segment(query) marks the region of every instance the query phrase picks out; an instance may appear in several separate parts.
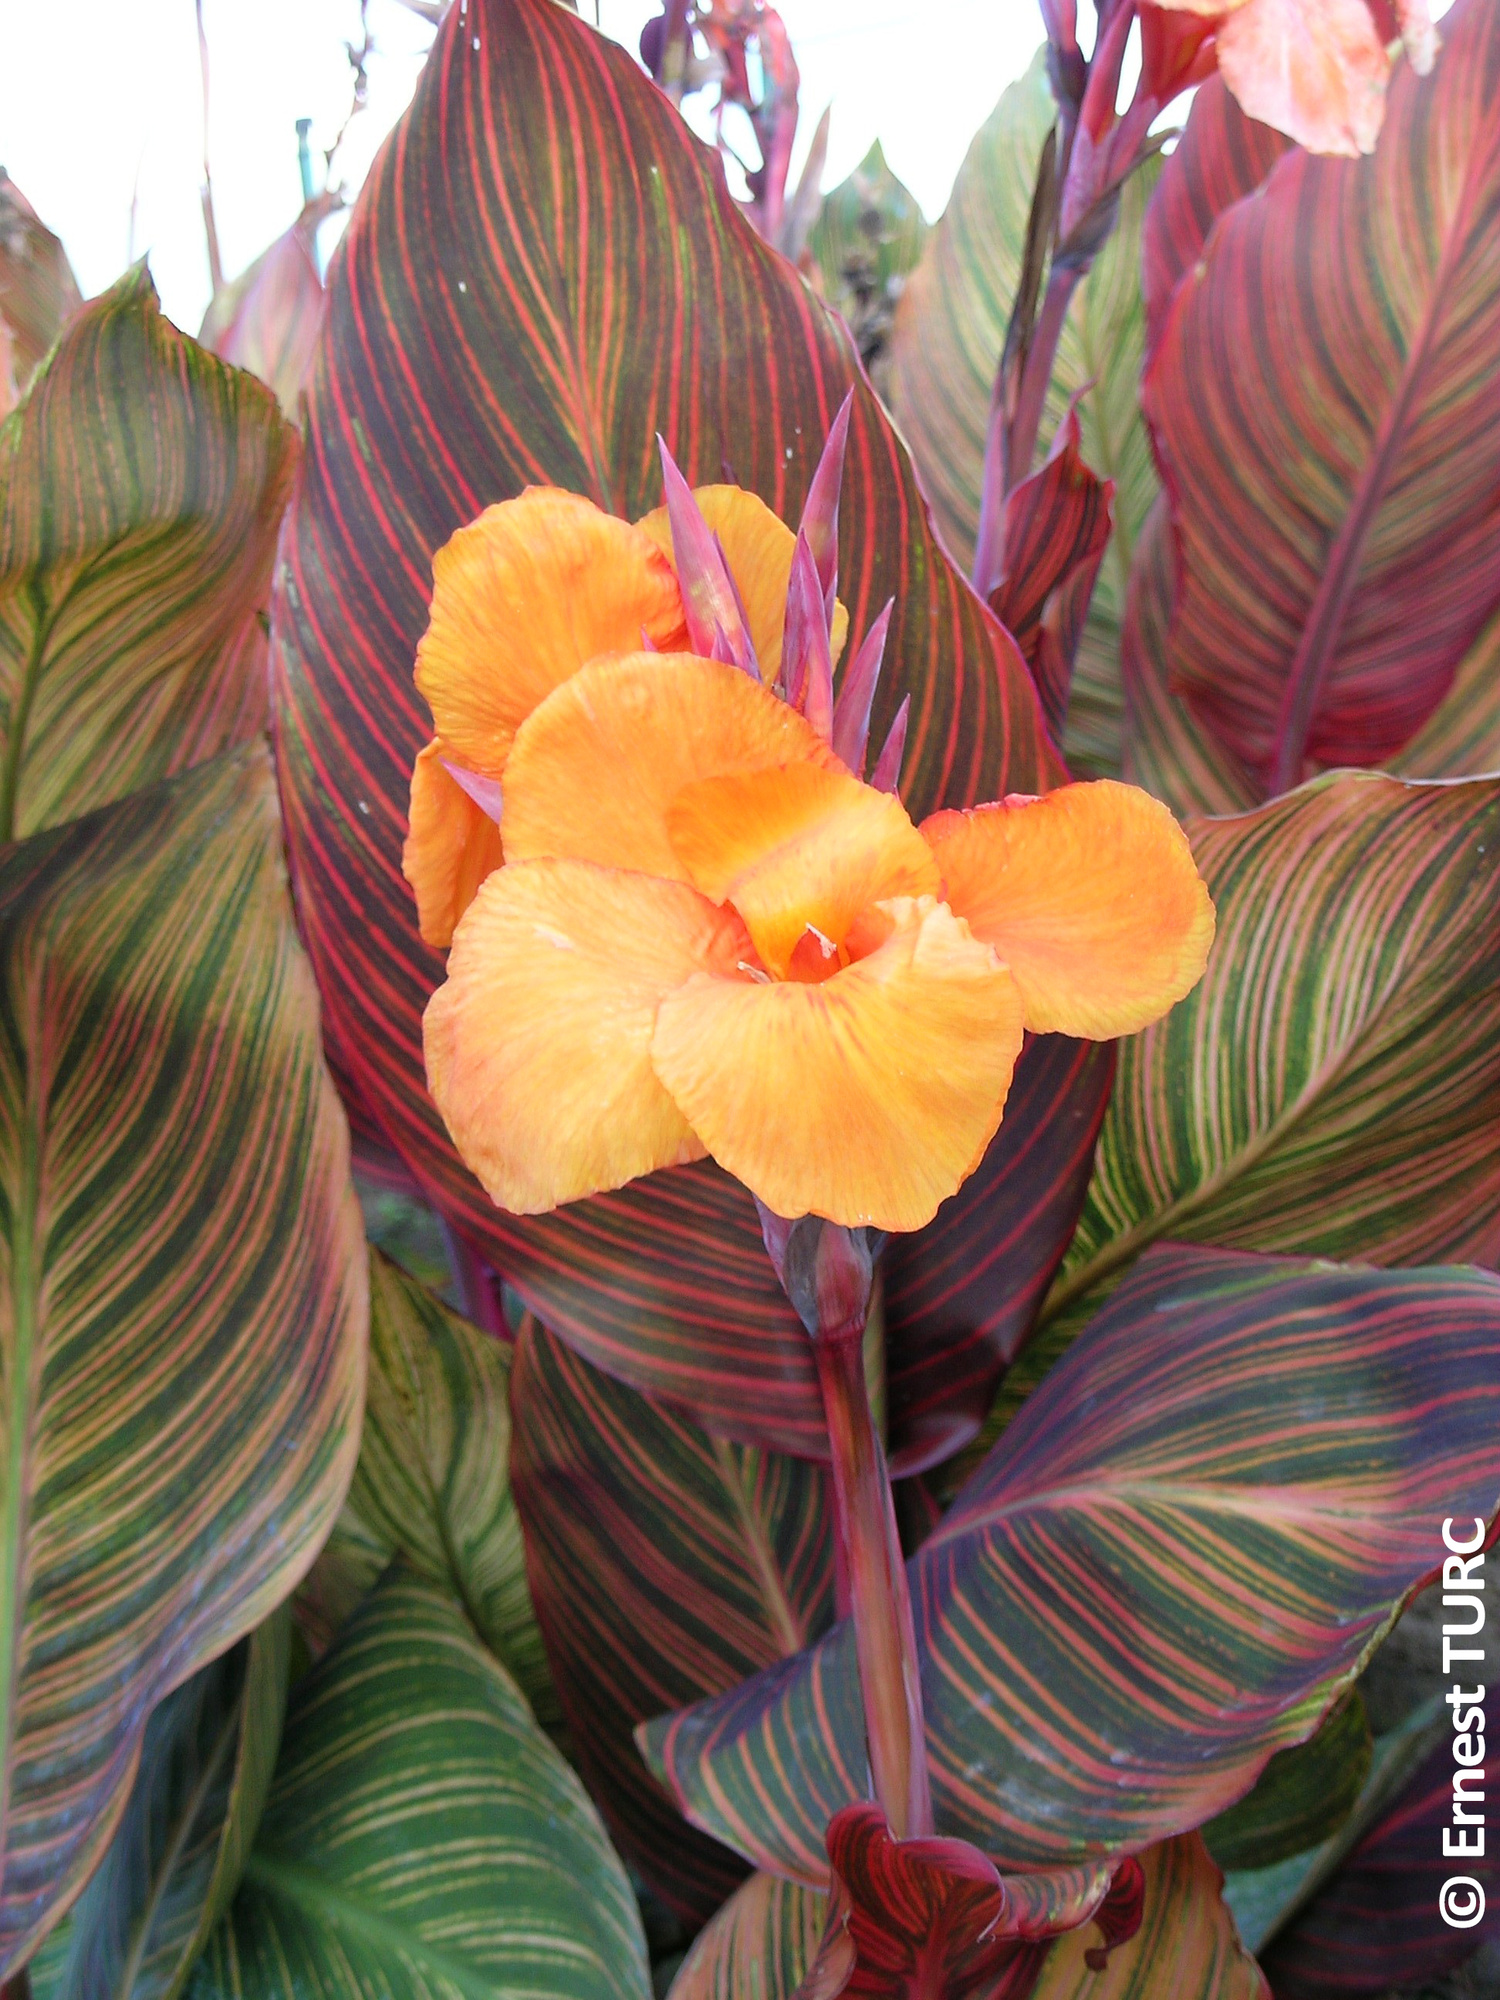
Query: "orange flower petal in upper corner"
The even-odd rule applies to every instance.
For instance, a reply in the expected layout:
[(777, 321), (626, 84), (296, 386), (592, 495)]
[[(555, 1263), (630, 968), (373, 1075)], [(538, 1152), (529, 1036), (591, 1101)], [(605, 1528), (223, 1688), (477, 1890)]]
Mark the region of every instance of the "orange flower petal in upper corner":
[(486, 877), (502, 864), (503, 854), (499, 827), (455, 781), (444, 766), (445, 746), (436, 738), (419, 753), (413, 772), (409, 814), (409, 832), (402, 851), (402, 870), (416, 897), (422, 940), (437, 949), (447, 949), (456, 926)]
[(773, 764), (808, 760), (841, 768), (832, 751), (801, 716), (736, 667), (683, 654), (637, 656), (592, 662), (554, 692), (520, 728), (505, 774), (505, 850), (512, 861), (562, 854), (679, 880), (689, 879), (669, 839), (666, 812), (680, 791), (695, 780)]
[(1016, 798), (959, 812), (940, 812), (922, 824), (943, 875), (946, 901), (1012, 970), (1022, 995), (1027, 1028), (1103, 1040), (1134, 1032), (1160, 1017), (1195, 985), (1203, 971), (1214, 930), (1214, 910), (1187, 841), (1168, 809), (1141, 789), (1111, 781), (1067, 785), (1038, 799)]
[[(741, 598), (763, 679), (769, 687), (779, 675), (787, 594), (796, 535), (756, 494), (731, 485), (709, 485), (693, 491), (708, 527), (718, 535)], [(674, 551), (666, 507), (646, 515), (637, 525), (670, 560)], [(836, 600), (830, 646), (833, 662), (837, 664), (848, 636), (848, 611)]]
[(1249, 0), (1226, 19), (1215, 33), (1219, 69), (1226, 85), (1246, 113), (1284, 133), (1314, 153), (1354, 156), (1373, 151), (1383, 122), (1390, 62), (1367, 0)]
[(656, 1071), (713, 1157), (780, 1215), (816, 1214), (843, 1225), (909, 1232), (924, 1225), (974, 1168), (998, 1125), (1023, 1034), (1019, 993), (1009, 974), (943, 905), (924, 900), (886, 905), (894, 927), (879, 949), (818, 984), (747, 982), (700, 974), (664, 997), (651, 1047)]
[(715, 902), (731, 902), (744, 919), (765, 967), (784, 978), (795, 947), (810, 929), (836, 950), (845, 944), (858, 918), (873, 904), (897, 897), (936, 896), (941, 885), (934, 857), (897, 797), (864, 784), (847, 772), (805, 762), (705, 779), (684, 788), (667, 811), (671, 842), (694, 884)]
[(446, 979), (423, 1016), (425, 1052), (431, 1093), (463, 1157), (496, 1203), (518, 1214), (537, 1213), (596, 1192), (613, 1189), (660, 1167), (702, 1157), (703, 1149), (656, 1074), (649, 1051), (661, 997), (697, 974), (728, 987), (750, 946), (737, 919), (686, 886), (566, 860), (507, 865), (488, 878), (455, 933)]
[(493, 506), (453, 536), (434, 556), (434, 589), (428, 627), (418, 649), (415, 682), (432, 709), (437, 733), (462, 765), (499, 779), (518, 726), (546, 695), (585, 662), (602, 654), (637, 651), (645, 631), (651, 643), (665, 650), (685, 644), (685, 627), (675, 574), (649, 536), (577, 495), (551, 488), (529, 488), (518, 497)]

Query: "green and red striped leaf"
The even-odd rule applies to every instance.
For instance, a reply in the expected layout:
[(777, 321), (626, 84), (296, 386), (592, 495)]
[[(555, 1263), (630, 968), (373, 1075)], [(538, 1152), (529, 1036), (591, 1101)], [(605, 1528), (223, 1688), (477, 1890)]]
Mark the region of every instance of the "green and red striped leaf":
[(265, 1804), (277, 1755), (286, 1705), (291, 1631), (290, 1615), (283, 1605), (252, 1634), (167, 1697), (148, 1722), (134, 1788), (109, 1850), (73, 1909), (28, 1967), (32, 2000), (172, 2000), (185, 1986), (201, 1947), (233, 1898)]
[[(443, 1212), (560, 1334), (609, 1371), (700, 1411), (720, 1430), (782, 1448), (819, 1452), (824, 1430), (804, 1340), (768, 1269), (750, 1199), (710, 1164), (681, 1169), (546, 1218), (518, 1222), (493, 1208), (458, 1160), (426, 1092), (418, 1024), (442, 962), (421, 944), (400, 859), (412, 762), (430, 727), (410, 674), (426, 618), (432, 550), (485, 505), (538, 480), (576, 489), (629, 516), (658, 503), (657, 429), (692, 479), (734, 477), (795, 522), (830, 422), (851, 385), (855, 393), (841, 508), (840, 587), (858, 634), (892, 596), (896, 605), (874, 727), (877, 740), (905, 695), (912, 697), (906, 791), (913, 810), (1044, 786), (1058, 776), (1020, 655), (939, 550), (901, 444), (858, 371), (847, 334), (735, 211), (713, 160), (625, 54), (549, 0), (477, 0), (445, 22), (410, 109), (374, 167), (331, 272), (328, 307), (310, 394), (307, 458), (288, 524), (273, 620), (280, 771), (301, 918), (322, 985), (332, 1060)], [(1018, 1270), (1018, 1296), (1056, 1249), (1044, 1241)], [(971, 1204), (964, 1227), (987, 1226)]]
[(794, 2000), (804, 1975), (817, 1954), (826, 1919), (827, 1899), (821, 1891), (759, 1870), (750, 1876), (722, 1907), (695, 1940), (671, 1986), (669, 2000)]
[(1195, 856), (1217, 904), (1218, 930), (1205, 979), (1164, 1021), (1125, 1042), (1080, 1225), (1046, 1309), (1051, 1316), (1117, 1273), (1145, 1246), (1164, 1236), (1238, 1248), (1399, 1264), (1492, 1259), (1500, 1245), (1500, 928), (1493, 919), (1500, 832), (1500, 778), (1423, 785), (1365, 773), (1332, 774), (1244, 816), (1190, 826)]
[(1263, 1869), (1302, 1854), (1334, 1836), (1355, 1811), (1371, 1769), (1373, 1746), (1369, 1720), (1357, 1685), (1330, 1712), (1316, 1733), (1305, 1742), (1277, 1752), (1269, 1761), (1252, 1791), (1204, 1827), (1204, 1837), (1216, 1863), (1225, 1870)]
[(376, 1250), (370, 1254), (370, 1347), (366, 1407), (358, 1459), (344, 1508), (297, 1601), (301, 1624), (320, 1649), (327, 1645), (395, 1557), (454, 1596), (490, 1650), (513, 1675), (544, 1726), (557, 1722), (556, 1702), (527, 1582), (521, 1525), (511, 1487), (510, 1349), (472, 1326)]
[(1225, 212), (1261, 187), (1280, 158), (1294, 146), (1282, 132), (1247, 116), (1215, 72), (1197, 88), (1188, 120), (1175, 148), (1165, 159), (1158, 184), (1146, 209), (1141, 238), (1141, 264), (1147, 355), (1156, 349), (1180, 281), (1199, 263), (1214, 225)]
[(316, 257), (316, 234), (319, 226), (340, 204), (327, 194), (310, 200), (296, 222), (211, 301), (199, 331), (200, 342), (223, 359), (255, 375), (272, 388), (287, 415), (295, 419), (316, 346), (326, 296)]
[(1090, 1968), (1084, 1955), (1098, 1941), (1087, 1927), (1057, 1941), (1050, 1950), (1030, 2000), (1168, 2000), (1271, 2000), (1265, 1979), (1237, 1935), (1232, 1917), (1222, 1900), (1222, 1876), (1197, 1835), (1190, 1833), (1148, 1849), (1142, 1858), (1145, 1877), (1145, 1898), (1140, 1927), (1132, 1939), (1111, 1949), (1103, 1971)]
[(164, 1696), (260, 1621), (298, 1582), (336, 1518), (353, 1467), (365, 1373), (366, 1261), (343, 1118), (319, 1053), (317, 994), (292, 926), (270, 762), (259, 744), (6, 851), (0, 862), (0, 1451), (0, 1689), (1, 1967), (24, 1958), (87, 1879), (126, 1804), (149, 1714)]
[(1477, 1878), (1493, 1905), (1497, 1900), (1495, 1853), (1471, 1859), (1443, 1858), (1442, 1829), (1453, 1824), (1454, 1741), (1445, 1729), (1442, 1739), (1405, 1789), (1369, 1830), (1342, 1866), (1262, 1955), (1277, 2000), (1337, 2000), (1337, 1996), (1375, 1996), (1437, 1980), (1498, 1933), (1500, 1910), (1489, 1908), (1473, 1928), (1448, 1928), (1441, 1918), (1440, 1894), (1449, 1876)]
[(264, 386), (198, 348), (163, 317), (143, 265), (77, 314), (22, 405), (0, 432), (0, 841), (65, 821), (217, 754), (265, 728), (265, 620), (276, 539), (293, 472), (297, 443)]
[[(1137, 1850), (1211, 1818), (1248, 1790), (1272, 1753), (1310, 1735), (1404, 1601), (1440, 1563), (1443, 1516), (1492, 1513), (1500, 1497), (1500, 1278), (1470, 1270), (1386, 1271), (1183, 1247), (1153, 1249), (1025, 1404), (910, 1566), (939, 1832), (973, 1841), (1006, 1869), (1064, 1865)], [(724, 1697), (657, 1721), (644, 1734), (649, 1756), (691, 1818), (757, 1863), (816, 1885), (824, 1881), (823, 1831), (835, 1811), (866, 1794), (863, 1730), (850, 1626), (842, 1624), (810, 1651)]]
[(1293, 150), (1275, 167), (1260, 194), (1221, 215), (1196, 269), (1182, 281), (1144, 381), (1143, 398), (1164, 470), (1182, 555), (1182, 577), (1168, 647), (1168, 682), (1271, 793), (1288, 791), (1313, 766), (1382, 763), (1416, 732), (1451, 686), (1457, 666), (1500, 606), (1500, 430), (1491, 419), (1500, 393), (1500, 265), (1492, 252), (1500, 217), (1500, 16), (1487, 0), (1459, 0), (1444, 23), (1444, 53), (1428, 78), (1398, 65), (1378, 150), (1367, 160), (1318, 158)]
[[(979, 515), (984, 451), (992, 389), (1023, 261), (1027, 222), (1039, 157), (1056, 115), (1042, 53), (1024, 77), (1008, 89), (970, 147), (945, 214), (934, 227), (897, 308), (888, 357), (891, 402), (947, 546), (966, 567), (972, 560)], [(1075, 297), (1059, 348), (1042, 429), (1042, 444), (1050, 443), (1074, 394), (1087, 389), (1079, 405), (1084, 460), (1116, 489), (1114, 534), (1095, 589), (1078, 656), (1063, 748), (1071, 765), (1085, 775), (1119, 774), (1121, 703), (1118, 657), (1126, 584), (1136, 537), (1158, 487), (1137, 395), (1145, 326), (1138, 271), (1142, 221), (1158, 169), (1153, 161), (1125, 185), (1117, 228)]]
[(294, 1688), (271, 1793), (237, 1898), (209, 1942), (188, 1993), (194, 2000), (458, 2000), (648, 2000), (651, 1988), (639, 1915), (628, 1881), (578, 1780), (537, 1726), (523, 1697), (446, 1593), (397, 1563), (381, 1580), (326, 1655)]
[(726, 1691), (764, 1666), (798, 1652), (826, 1629), (834, 1614), (830, 1499), (823, 1467), (722, 1441), (599, 1371), (533, 1321), (518, 1340), (513, 1385), (513, 1475), (533, 1588), (566, 1722), (580, 1768), (624, 1856), (664, 1901), (685, 1917), (704, 1922), (744, 1874), (740, 1859), (687, 1826), (642, 1762), (632, 1736), (636, 1724), (665, 1710)]
[[(62, 242), (42, 222), (19, 188), (0, 170), (0, 322), (9, 339), (0, 341), (8, 350), (13, 384), (23, 391), (31, 375), (82, 299)], [(4, 416), (8, 407), (0, 397), (0, 416)]]

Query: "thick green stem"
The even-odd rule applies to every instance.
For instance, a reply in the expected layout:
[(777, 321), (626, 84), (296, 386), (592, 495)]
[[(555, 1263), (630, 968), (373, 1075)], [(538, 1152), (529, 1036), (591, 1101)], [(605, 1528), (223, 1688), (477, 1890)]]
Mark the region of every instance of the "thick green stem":
[(872, 1419), (862, 1355), (862, 1322), (814, 1336), (815, 1355), (830, 1441), (837, 1529), (848, 1577), (871, 1769), (877, 1798), (897, 1839), (925, 1835), (934, 1831), (913, 1616), (884, 1452)]

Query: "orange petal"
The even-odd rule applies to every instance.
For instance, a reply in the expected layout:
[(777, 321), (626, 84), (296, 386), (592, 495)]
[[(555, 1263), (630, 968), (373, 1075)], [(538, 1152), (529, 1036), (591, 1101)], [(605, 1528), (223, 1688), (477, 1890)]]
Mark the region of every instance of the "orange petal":
[(409, 830), (403, 849), (401, 869), (416, 895), (420, 934), (429, 945), (446, 950), (458, 922), (483, 881), (503, 860), (500, 829), (448, 773), (443, 762), (447, 747), (436, 738), (420, 751), (413, 770), (409, 814)]
[(670, 841), (666, 813), (679, 792), (693, 781), (748, 768), (807, 759), (835, 765), (834, 754), (803, 718), (735, 667), (686, 655), (640, 655), (591, 663), (551, 695), (520, 729), (505, 773), (505, 850), (512, 861), (560, 854), (680, 880), (689, 878)]
[(688, 887), (567, 860), (506, 865), (487, 879), (455, 933), (446, 982), (434, 995), (423, 1018), (428, 1085), (460, 1152), (496, 1203), (518, 1214), (537, 1213), (592, 1193), (616, 1188), (656, 1168), (701, 1157), (703, 1150), (654, 1071), (649, 1049), (661, 997), (706, 968), (727, 984), (749, 946), (739, 922)]
[(663, 650), (686, 643), (676, 576), (648, 536), (578, 495), (549, 488), (529, 488), (518, 497), (492, 506), (436, 552), (429, 624), (417, 652), (416, 683), (433, 711), (437, 731), (464, 765), (490, 777), (500, 777), (517, 727), (542, 699), (590, 658), (640, 649), (643, 628)]
[[(694, 488), (694, 495), (709, 527), (718, 534), (741, 597), (764, 680), (770, 686), (779, 674), (786, 600), (796, 536), (756, 494), (728, 484)], [(669, 559), (672, 555), (672, 539), (666, 510), (664, 506), (645, 516), (638, 525)], [(842, 602), (836, 601), (831, 640), (832, 659), (837, 663), (848, 635), (848, 613)]]
[(1182, 831), (1166, 807), (1135, 786), (1100, 781), (1068, 785), (1037, 799), (1016, 798), (966, 811), (936, 813), (920, 829), (931, 843), (944, 879), (946, 901), (1012, 970), (1024, 999), (1027, 1028), (1103, 1040), (1134, 1032), (1166, 1013), (1201, 977), (1214, 929), (1214, 910)]
[(765, 966), (782, 977), (800, 938), (811, 928), (836, 947), (845, 943), (857, 918), (874, 904), (890, 898), (938, 894), (939, 873), (930, 850), (895, 795), (876, 791), (844, 771), (803, 762), (701, 780), (682, 789), (668, 810), (667, 825), (674, 848), (695, 886), (716, 902), (731, 901), (744, 919)]
[(1248, 115), (1274, 127), (1314, 152), (1352, 156), (1373, 151), (1383, 120), (1390, 63), (1366, 0), (1248, 0), (1216, 30), (1219, 69), (1226, 85)]
[(775, 1211), (791, 1218), (811, 1211), (843, 1225), (906, 1231), (922, 1226), (975, 1168), (999, 1123), (1023, 1031), (1019, 993), (1007, 971), (943, 905), (925, 899), (888, 905), (895, 927), (880, 949), (819, 984), (743, 983), (699, 974), (663, 999), (651, 1048), (656, 1069), (710, 1153)]

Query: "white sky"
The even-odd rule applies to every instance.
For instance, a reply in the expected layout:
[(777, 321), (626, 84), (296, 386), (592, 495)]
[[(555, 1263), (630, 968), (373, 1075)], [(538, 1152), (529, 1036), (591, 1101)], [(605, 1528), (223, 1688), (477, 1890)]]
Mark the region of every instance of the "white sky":
[[(198, 192), (202, 151), (198, 52), (193, 0), (0, 0), (0, 161), (67, 248), (85, 295), (119, 275), (130, 255), (132, 191), (136, 191), (134, 254), (147, 253), (166, 310), (182, 327), (195, 332), (210, 294)], [(839, 0), (780, 0), (801, 70), (804, 144), (825, 104), (834, 105), (826, 187), (845, 177), (878, 135), (890, 161), (932, 217), (941, 211), (970, 138), (1007, 84), (1023, 71), (1042, 35), (1036, 0), (1031, 0)], [(349, 108), (350, 74), (344, 43), (359, 34), (358, 0), (205, 0), (212, 73), (210, 149), (225, 274), (233, 276), (293, 220), (301, 203), (294, 121), (311, 116), (315, 165)], [(370, 106), (355, 123), (336, 169), (354, 186), (410, 96), (431, 30), (394, 0), (369, 0), (377, 54), (370, 65)], [(598, 0), (604, 29), (633, 49), (652, 0)], [(587, 19), (595, 0), (580, 0)]]

